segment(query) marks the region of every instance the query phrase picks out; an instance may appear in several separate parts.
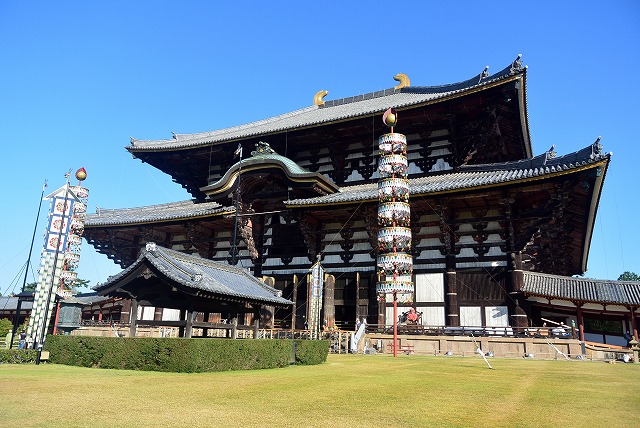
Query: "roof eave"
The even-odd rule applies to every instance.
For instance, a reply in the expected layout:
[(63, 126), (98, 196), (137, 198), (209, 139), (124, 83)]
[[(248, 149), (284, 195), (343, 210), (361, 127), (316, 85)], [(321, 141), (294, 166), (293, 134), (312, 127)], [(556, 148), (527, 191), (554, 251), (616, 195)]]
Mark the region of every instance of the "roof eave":
[(526, 82), (526, 72), (527, 68), (524, 68), (523, 72), (519, 75), (520, 81), (520, 87), (518, 91), (518, 98), (522, 130), (522, 134), (524, 139), (525, 153), (528, 158), (532, 158), (533, 154), (530, 131), (527, 105)]
[(588, 258), (593, 231), (599, 203), (601, 197), (604, 180), (608, 169), (610, 158), (606, 158), (605, 160), (595, 165), (602, 170), (601, 174), (596, 177), (596, 181), (594, 184), (586, 229), (585, 243), (584, 243), (582, 256), (581, 267), (582, 274), (587, 271)]
[[(146, 146), (137, 147), (133, 145), (125, 147), (133, 156), (145, 161), (135, 153), (171, 152), (187, 150), (216, 145), (253, 139), (276, 135), (286, 131), (297, 131), (362, 119), (381, 114), (386, 110), (381, 109), (363, 113), (358, 115), (304, 125), (285, 128), (279, 128), (271, 131), (228, 138), (224, 138), (217, 140), (210, 138), (190, 144), (187, 140), (178, 141), (166, 140), (167, 145), (158, 147)], [(445, 102), (490, 89), (522, 78), (523, 71), (519, 71), (509, 76), (499, 78), (494, 81), (469, 88), (463, 89), (428, 100), (407, 105), (398, 106), (393, 108), (399, 111), (431, 105)], [(531, 157), (531, 147), (528, 136), (528, 123), (522, 127), (527, 131), (526, 138), (528, 151)], [(518, 91), (519, 94), (524, 91)]]
[[(505, 186), (549, 179), (555, 177), (566, 175), (597, 167), (607, 163), (608, 159), (594, 164), (590, 164), (572, 169), (564, 170), (546, 174), (509, 181), (503, 181), (496, 183), (486, 184), (470, 187), (463, 187), (427, 192), (421, 192), (411, 193), (409, 197), (417, 196), (425, 197), (439, 195), (489, 189)], [(370, 198), (346, 201), (335, 201), (307, 204), (286, 204), (290, 201), (285, 201), (285, 206), (291, 209), (318, 206), (346, 205), (358, 202), (362, 203), (377, 202), (378, 198), (376, 195)]]

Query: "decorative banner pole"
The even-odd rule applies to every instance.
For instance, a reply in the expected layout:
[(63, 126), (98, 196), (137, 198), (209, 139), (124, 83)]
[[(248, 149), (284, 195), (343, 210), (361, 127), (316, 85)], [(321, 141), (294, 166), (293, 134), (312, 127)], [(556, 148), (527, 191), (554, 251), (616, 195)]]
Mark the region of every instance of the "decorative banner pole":
[(409, 187), (407, 178), (408, 172), (408, 163), (406, 155), (407, 144), (405, 135), (393, 132), (393, 127), (397, 122), (397, 112), (393, 109), (388, 109), (383, 116), (383, 122), (391, 128), (391, 133), (382, 135), (379, 139), (380, 154), (378, 168), (380, 178), (378, 184), (379, 205), (378, 210), (378, 256), (377, 263), (379, 280), (377, 284), (377, 291), (381, 302), (385, 302), (390, 294), (393, 299), (393, 324), (394, 328), (393, 347), (394, 357), (397, 356), (398, 341), (397, 326), (398, 319), (397, 312), (398, 300), (402, 303), (411, 303), (413, 295), (412, 273), (413, 265), (412, 257), (409, 253), (412, 239), (410, 225)]
[[(77, 276), (75, 269), (77, 267), (84, 228), (88, 190), (80, 185), (71, 186), (69, 182), (71, 171), (66, 174), (67, 183), (63, 186), (44, 198), (51, 200), (48, 222), (44, 245), (42, 250), (37, 284), (34, 298), (34, 302), (27, 333), (33, 342), (34, 348), (40, 349), (45, 339), (50, 317), (55, 301), (52, 297), (53, 292), (62, 296), (67, 295)], [(86, 171), (82, 168), (76, 172), (76, 177), (80, 182), (86, 178)]]

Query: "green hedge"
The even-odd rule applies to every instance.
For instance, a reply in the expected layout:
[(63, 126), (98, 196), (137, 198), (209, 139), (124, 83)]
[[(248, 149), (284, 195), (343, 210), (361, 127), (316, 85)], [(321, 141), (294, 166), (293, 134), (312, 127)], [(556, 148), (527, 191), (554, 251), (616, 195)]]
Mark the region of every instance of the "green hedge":
[(37, 352), (36, 350), (30, 350), (8, 349), (0, 349), (0, 363), (4, 364), (5, 363), (16, 364), (35, 363)]
[[(47, 337), (45, 349), (50, 352), (49, 362), (55, 363), (88, 367), (176, 372), (201, 372), (285, 367), (291, 363), (293, 342), (289, 340), (240, 340), (218, 339), (154, 338), (126, 338), (69, 336), (57, 335)], [(326, 361), (329, 345), (326, 341), (319, 346), (320, 341), (314, 346), (299, 340), (295, 360), (301, 364), (317, 364)]]
[(328, 340), (295, 340), (296, 349), (295, 358), (296, 364), (307, 365), (314, 365), (326, 362), (330, 344)]

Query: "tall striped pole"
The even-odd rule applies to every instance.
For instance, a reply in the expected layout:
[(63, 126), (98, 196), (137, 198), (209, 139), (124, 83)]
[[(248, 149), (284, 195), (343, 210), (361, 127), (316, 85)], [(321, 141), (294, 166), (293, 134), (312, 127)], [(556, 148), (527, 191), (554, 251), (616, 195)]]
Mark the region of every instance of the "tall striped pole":
[(393, 128), (397, 121), (397, 112), (393, 109), (388, 109), (383, 116), (384, 123), (391, 128), (391, 133), (384, 134), (379, 139), (379, 155), (378, 170), (379, 174), (378, 191), (379, 200), (378, 211), (378, 256), (377, 263), (379, 280), (376, 287), (381, 302), (386, 302), (389, 296), (393, 298), (393, 353), (397, 357), (398, 339), (398, 302), (404, 303), (411, 302), (413, 297), (413, 286), (412, 277), (413, 261), (410, 252), (412, 238), (410, 226), (410, 215), (408, 173), (407, 146), (405, 134), (394, 133)]

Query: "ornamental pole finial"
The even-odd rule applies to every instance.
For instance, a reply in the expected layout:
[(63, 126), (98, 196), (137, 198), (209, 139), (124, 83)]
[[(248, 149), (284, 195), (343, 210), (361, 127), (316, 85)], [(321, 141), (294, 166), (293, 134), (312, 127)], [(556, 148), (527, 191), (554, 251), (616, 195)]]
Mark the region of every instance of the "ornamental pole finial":
[(82, 167), (76, 171), (75, 175), (76, 179), (80, 182), (85, 180), (87, 176), (87, 175), (86, 171), (84, 167)]
[(397, 123), (398, 118), (396, 110), (393, 108), (388, 108), (383, 115), (383, 121), (387, 126), (391, 128), (391, 132), (394, 133), (393, 128)]

